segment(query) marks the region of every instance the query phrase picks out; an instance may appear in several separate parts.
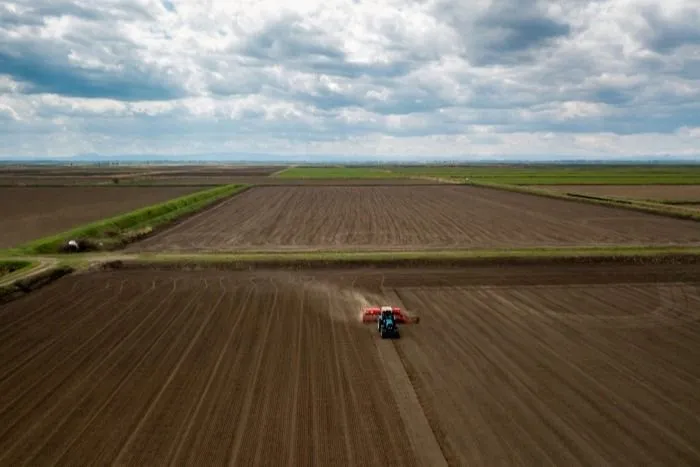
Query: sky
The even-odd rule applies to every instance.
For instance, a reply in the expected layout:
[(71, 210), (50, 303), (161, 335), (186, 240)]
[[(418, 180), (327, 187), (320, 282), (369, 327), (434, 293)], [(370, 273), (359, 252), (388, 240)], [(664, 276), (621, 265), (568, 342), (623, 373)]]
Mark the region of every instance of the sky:
[(311, 155), (333, 154), (383, 158), (473, 158), (537, 156), (591, 158), (675, 155), (696, 158), (700, 152), (700, 3), (695, 0), (370, 0), (83, 0), (4, 0), (0, 5), (0, 157), (59, 157), (85, 153), (166, 155), (228, 153)]

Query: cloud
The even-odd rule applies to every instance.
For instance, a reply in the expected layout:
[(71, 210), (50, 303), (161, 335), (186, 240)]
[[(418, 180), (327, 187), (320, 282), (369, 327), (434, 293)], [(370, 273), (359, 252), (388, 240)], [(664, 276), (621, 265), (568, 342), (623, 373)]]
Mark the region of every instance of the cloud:
[(478, 0), (470, 3), (451, 0), (302, 0), (286, 4), (273, 0), (210, 1), (182, 0), (10, 0), (0, 5), (0, 155), (67, 155), (81, 152), (120, 153), (198, 153), (236, 151), (328, 154), (497, 155), (587, 155), (700, 154), (697, 130), (700, 126), (700, 10), (693, 0), (561, 0)]

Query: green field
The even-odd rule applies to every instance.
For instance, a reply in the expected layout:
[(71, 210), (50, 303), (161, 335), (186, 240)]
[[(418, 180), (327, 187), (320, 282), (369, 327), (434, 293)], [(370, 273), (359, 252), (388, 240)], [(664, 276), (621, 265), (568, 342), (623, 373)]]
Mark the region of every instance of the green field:
[(20, 270), (28, 267), (32, 265), (32, 262), (28, 260), (6, 260), (2, 259), (4, 260), (0, 260), (0, 277), (8, 275)]
[(662, 166), (654, 165), (640, 166), (600, 165), (542, 165), (474, 166), (431, 166), (409, 167), (386, 166), (374, 167), (294, 167), (281, 172), (274, 176), (281, 178), (320, 179), (345, 179), (431, 177), (458, 180), (469, 180), (503, 184), (528, 185), (646, 185), (650, 184), (679, 185), (700, 184), (700, 165), (676, 166)]
[(608, 185), (635, 185), (664, 184), (669, 185), (700, 184), (700, 165), (696, 166), (590, 166), (541, 165), (543, 166), (473, 166), (451, 167), (419, 167), (393, 168), (393, 172), (411, 176), (415, 175), (462, 179), (467, 178), (471, 180), (504, 184), (529, 185), (576, 185), (589, 184)]

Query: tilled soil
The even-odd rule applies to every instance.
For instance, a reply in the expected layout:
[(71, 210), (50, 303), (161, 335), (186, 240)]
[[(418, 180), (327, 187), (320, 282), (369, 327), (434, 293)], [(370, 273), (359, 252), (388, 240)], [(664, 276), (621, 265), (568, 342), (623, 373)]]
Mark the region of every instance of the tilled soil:
[[(700, 461), (700, 392), (700, 286), (698, 265), (604, 267), (588, 267), (532, 268), (530, 286), (518, 280), (528, 269), (503, 267), (498, 283), (493, 268), (482, 268), (483, 281), (475, 270), (342, 270), (317, 272), (132, 270), (91, 273), (67, 277), (0, 309), (0, 464), (132, 464), (139, 465), (201, 463), (209, 465), (563, 465), (697, 465)], [(358, 324), (360, 306), (385, 303), (401, 305), (422, 318), (419, 324), (403, 326), (401, 340), (381, 341), (371, 325)], [(562, 277), (557, 286), (546, 278)]]
[(667, 283), (646, 285), (552, 286), (501, 288), (486, 287), (426, 289), (412, 288), (398, 290), (404, 306), (422, 313), (421, 325), (398, 345), (419, 397), (438, 437), (445, 457), (453, 465), (696, 465), (700, 460), (700, 399), (696, 389), (700, 379), (700, 324), (700, 283), (686, 284)]
[(537, 188), (542, 188), (551, 189), (557, 191), (581, 193), (596, 195), (643, 199), (664, 200), (700, 200), (700, 185), (551, 185), (544, 187), (540, 186)]
[(304, 187), (259, 187), (251, 189), (209, 210), (188, 219), (168, 230), (131, 246), (130, 251), (203, 251), (313, 249), (394, 249), (483, 248), (554, 246), (595, 246), (625, 244), (700, 244), (700, 230), (697, 223), (620, 209), (476, 187), (444, 185), (440, 186)]
[(204, 187), (62, 187), (0, 187), (0, 223), (0, 248), (13, 247), (40, 237), (56, 234), (88, 222), (95, 221), (198, 191)]
[(0, 464), (112, 464), (159, 465), (165, 463), (223, 465), (414, 465), (413, 454), (384, 371), (377, 356), (373, 334), (355, 322), (360, 302), (331, 288), (309, 286), (286, 275), (275, 278), (226, 273), (139, 272), (106, 273), (68, 278), (0, 309)]
[(282, 178), (267, 176), (244, 176), (234, 173), (212, 176), (201, 176), (193, 171), (187, 175), (175, 176), (167, 174), (161, 177), (147, 177), (141, 176), (130, 179), (125, 183), (131, 183), (159, 185), (189, 184), (204, 185), (235, 184), (245, 184), (271, 186), (375, 186), (398, 185), (443, 185), (447, 182), (432, 179), (408, 178), (390, 178), (382, 179), (376, 178), (354, 179), (350, 178), (346, 179), (335, 178), (325, 179), (304, 179)]

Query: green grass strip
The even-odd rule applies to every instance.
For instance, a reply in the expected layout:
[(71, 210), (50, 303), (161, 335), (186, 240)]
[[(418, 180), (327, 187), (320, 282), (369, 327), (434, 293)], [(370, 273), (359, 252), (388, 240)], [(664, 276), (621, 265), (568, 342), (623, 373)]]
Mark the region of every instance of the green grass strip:
[(684, 205), (691, 205), (700, 206), (700, 199), (678, 200), (659, 200), (645, 199), (644, 201), (650, 202), (654, 202), (662, 204), (673, 205), (683, 206)]
[(149, 206), (110, 218), (91, 223), (68, 231), (33, 241), (16, 249), (12, 253), (27, 254), (48, 254), (61, 252), (69, 240), (89, 241), (96, 244), (103, 243), (105, 249), (111, 249), (129, 242), (185, 215), (193, 213), (206, 207), (217, 201), (247, 189), (249, 185), (225, 185), (194, 193), (158, 204)]
[(600, 166), (551, 165), (531, 166), (473, 166), (443, 166), (397, 167), (390, 169), (395, 173), (430, 176), (457, 179), (467, 179), (489, 183), (519, 185), (689, 185), (700, 184), (700, 165), (688, 166), (618, 166), (612, 165)]
[(30, 260), (8, 259), (0, 259), (0, 275), (3, 279), (11, 274), (17, 273), (36, 264), (36, 263)]

